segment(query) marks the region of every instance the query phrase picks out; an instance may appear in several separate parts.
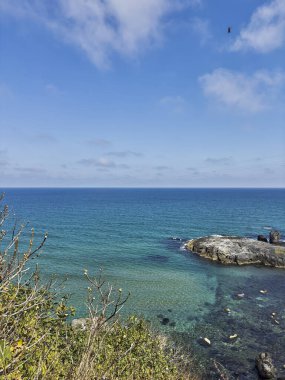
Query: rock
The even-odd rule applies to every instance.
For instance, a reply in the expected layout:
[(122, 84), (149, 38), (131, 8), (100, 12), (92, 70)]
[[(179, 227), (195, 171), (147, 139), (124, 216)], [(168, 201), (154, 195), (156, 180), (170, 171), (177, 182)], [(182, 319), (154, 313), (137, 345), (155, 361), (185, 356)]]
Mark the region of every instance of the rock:
[(271, 244), (278, 243), (280, 239), (280, 233), (276, 230), (274, 230), (270, 232), (269, 237), (269, 241)]
[(97, 316), (99, 317), (87, 318), (83, 318), (73, 319), (71, 323), (71, 327), (75, 330), (86, 330), (87, 328), (88, 327), (92, 329), (93, 330), (99, 328), (101, 328), (104, 324), (105, 318), (101, 317)]
[(90, 322), (90, 318), (79, 318), (77, 319), (73, 319), (71, 323), (72, 328), (76, 330), (78, 329), (82, 330), (86, 330), (87, 326)]
[(207, 346), (207, 347), (211, 346), (211, 343), (210, 339), (209, 339), (206, 337), (200, 337), (198, 340), (199, 344), (203, 346)]
[(230, 308), (226, 308), (225, 307), (224, 312), (229, 313), (231, 312)]
[(267, 243), (248, 238), (228, 236), (216, 236), (209, 236), (191, 240), (185, 244), (185, 248), (197, 254), (202, 257), (224, 264), (244, 265), (253, 264), (282, 268), (285, 268), (285, 247), (277, 245), (271, 245)]
[(167, 325), (170, 321), (169, 318), (165, 317), (161, 320), (161, 324), (163, 325)]
[(273, 364), (271, 357), (269, 353), (261, 353), (257, 356), (256, 361), (256, 365), (259, 375), (262, 379), (272, 379), (276, 378), (276, 370)]
[(260, 241), (264, 242), (268, 242), (267, 238), (263, 235), (258, 235), (257, 240)]

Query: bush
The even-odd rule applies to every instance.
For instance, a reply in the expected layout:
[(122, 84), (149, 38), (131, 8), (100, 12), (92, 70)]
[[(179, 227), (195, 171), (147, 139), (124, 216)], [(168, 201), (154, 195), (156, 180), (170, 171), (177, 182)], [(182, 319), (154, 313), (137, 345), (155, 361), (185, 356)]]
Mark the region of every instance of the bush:
[[(47, 238), (46, 234), (38, 247), (34, 248), (34, 232), (32, 231), (28, 248), (21, 254), (19, 248), (19, 242), (23, 229), (22, 225), (18, 230), (14, 228), (9, 239), (5, 230), (0, 231), (0, 374), (0, 378), (11, 380), (50, 379), (119, 380), (170, 380), (187, 379), (191, 378), (179, 369), (173, 357), (174, 350), (162, 343), (158, 335), (153, 335), (145, 321), (133, 316), (123, 323), (119, 318), (119, 312), (129, 296), (123, 297), (121, 289), (114, 291), (112, 287), (104, 282), (101, 275), (96, 278), (91, 278), (85, 270), (85, 276), (89, 282), (87, 302), (90, 314), (85, 329), (73, 329), (68, 321), (74, 313), (74, 309), (66, 305), (66, 297), (60, 298), (53, 293), (50, 284), (41, 285), (37, 268), (31, 274), (27, 269), (27, 264), (34, 256), (39, 254)], [(4, 206), (0, 214), (0, 227), (8, 217), (8, 207)]]

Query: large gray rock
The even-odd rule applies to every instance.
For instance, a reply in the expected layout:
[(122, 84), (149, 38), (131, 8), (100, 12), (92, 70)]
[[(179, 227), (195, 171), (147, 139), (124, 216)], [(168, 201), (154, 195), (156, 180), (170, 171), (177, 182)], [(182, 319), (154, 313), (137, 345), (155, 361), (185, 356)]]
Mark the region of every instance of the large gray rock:
[(263, 379), (276, 379), (276, 369), (273, 364), (271, 357), (268, 353), (261, 353), (257, 356), (256, 361), (256, 366), (258, 370), (259, 376)]
[(269, 241), (271, 244), (278, 243), (280, 239), (280, 233), (278, 231), (274, 230), (270, 232), (269, 237)]
[(188, 241), (185, 245), (185, 248), (197, 254), (202, 257), (225, 264), (234, 264), (238, 265), (255, 264), (259, 264), (272, 267), (285, 268), (285, 247), (271, 245), (271, 244), (247, 238), (227, 236), (209, 236)]

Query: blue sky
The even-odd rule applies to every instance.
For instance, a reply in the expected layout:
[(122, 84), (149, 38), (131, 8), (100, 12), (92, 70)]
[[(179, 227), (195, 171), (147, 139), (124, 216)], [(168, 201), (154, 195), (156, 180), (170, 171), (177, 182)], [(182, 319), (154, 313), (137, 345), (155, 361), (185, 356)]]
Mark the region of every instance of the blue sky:
[[(0, 0), (0, 187), (19, 186), (210, 187), (284, 187), (285, 137), (285, 0), (108, 0)], [(231, 25), (231, 33), (226, 32)]]

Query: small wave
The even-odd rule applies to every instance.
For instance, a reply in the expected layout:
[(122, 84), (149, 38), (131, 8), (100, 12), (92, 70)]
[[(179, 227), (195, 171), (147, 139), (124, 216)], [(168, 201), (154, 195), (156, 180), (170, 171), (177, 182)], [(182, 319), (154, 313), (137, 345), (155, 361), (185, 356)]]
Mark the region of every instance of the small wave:
[(172, 237), (171, 237), (168, 239), (175, 241), (182, 241), (182, 238), (174, 236)]
[(263, 229), (268, 230), (272, 230), (275, 228), (271, 226), (264, 226)]

